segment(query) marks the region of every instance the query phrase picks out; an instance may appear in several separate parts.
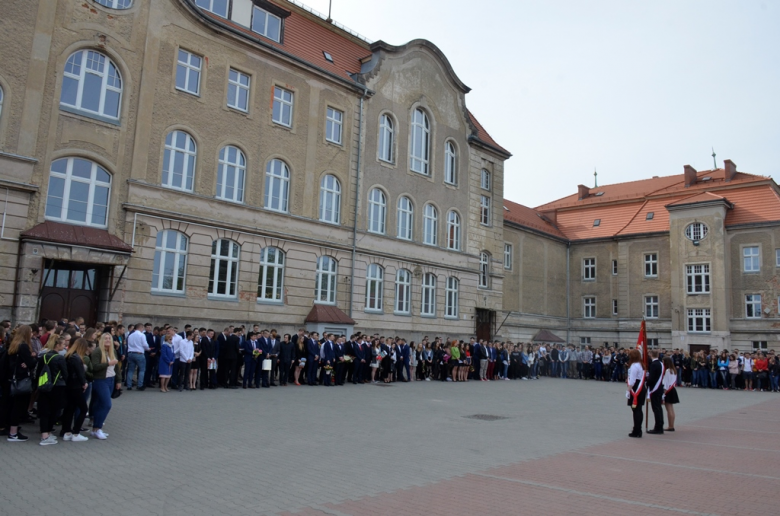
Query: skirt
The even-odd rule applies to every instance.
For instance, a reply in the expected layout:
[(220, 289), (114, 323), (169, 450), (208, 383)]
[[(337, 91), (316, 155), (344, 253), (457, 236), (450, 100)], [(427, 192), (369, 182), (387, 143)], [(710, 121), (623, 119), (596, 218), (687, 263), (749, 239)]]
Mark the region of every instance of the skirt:
[(162, 361), (159, 361), (158, 366), (158, 376), (164, 378), (170, 378), (172, 374), (172, 366)]
[(679, 402), (679, 397), (675, 386), (665, 395), (665, 400), (664, 398), (665, 403), (672, 404), (678, 404)]

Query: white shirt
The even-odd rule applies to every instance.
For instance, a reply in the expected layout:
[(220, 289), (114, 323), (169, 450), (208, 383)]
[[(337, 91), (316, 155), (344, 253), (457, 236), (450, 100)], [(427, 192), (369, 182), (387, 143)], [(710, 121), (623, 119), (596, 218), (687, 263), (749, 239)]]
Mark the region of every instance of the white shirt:
[(179, 350), (178, 355), (180, 362), (186, 362), (194, 358), (194, 345), (192, 341), (187, 339), (181, 339), (178, 350)]
[(143, 353), (144, 351), (149, 349), (145, 334), (136, 329), (133, 333), (131, 333), (127, 340), (128, 346), (128, 352), (133, 353)]
[(663, 380), (663, 388), (664, 392), (668, 391), (672, 387), (676, 385), (677, 377), (671, 370), (667, 369), (664, 375)]
[(746, 372), (752, 372), (753, 360), (754, 359), (745, 357), (743, 360), (743, 371)]
[(181, 343), (185, 340), (177, 333), (173, 335), (172, 339), (171, 344), (173, 348), (175, 356), (178, 357), (179, 355), (179, 351)]
[(637, 363), (632, 364), (628, 372), (628, 381), (629, 387), (633, 389), (636, 382), (641, 380), (644, 374), (644, 370), (639, 362), (635, 362)]

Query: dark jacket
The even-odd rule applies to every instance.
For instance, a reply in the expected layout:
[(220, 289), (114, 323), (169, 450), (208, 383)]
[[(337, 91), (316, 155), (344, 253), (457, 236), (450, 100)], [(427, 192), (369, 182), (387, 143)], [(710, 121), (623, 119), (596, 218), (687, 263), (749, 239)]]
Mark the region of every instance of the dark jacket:
[(66, 360), (68, 374), (66, 382), (66, 386), (70, 389), (82, 389), (83, 385), (87, 383), (86, 374), (83, 360), (78, 354), (74, 353), (67, 357)]
[(68, 368), (64, 357), (58, 353), (50, 350), (39, 357), (37, 366), (36, 375), (39, 376), (42, 372), (44, 364), (48, 365), (51, 375), (51, 380), (57, 388), (66, 386), (68, 375)]
[(285, 363), (291, 363), (295, 355), (295, 345), (291, 342), (286, 342), (282, 341), (280, 345), (279, 354), (279, 360)]
[(239, 336), (235, 334), (228, 337), (224, 345), (220, 351), (220, 357), (229, 360), (235, 360), (239, 357), (241, 340)]

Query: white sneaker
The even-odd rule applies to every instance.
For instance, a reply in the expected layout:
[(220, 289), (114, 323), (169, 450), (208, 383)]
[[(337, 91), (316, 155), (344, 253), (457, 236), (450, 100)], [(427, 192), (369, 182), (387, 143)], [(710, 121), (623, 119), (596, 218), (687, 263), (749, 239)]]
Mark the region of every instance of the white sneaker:
[(67, 433), (63, 436), (63, 440), (66, 441), (71, 441), (73, 438), (73, 434), (71, 433)]
[(51, 434), (45, 439), (41, 439), (39, 443), (42, 446), (50, 445), (54, 445), (58, 444), (58, 442), (56, 438), (53, 434)]
[(91, 435), (96, 438), (101, 440), (105, 440), (108, 436), (108, 434), (106, 434), (101, 430), (99, 428), (99, 430), (91, 432)]
[(82, 442), (87, 441), (90, 439), (89, 438), (80, 434), (74, 434), (70, 440), (73, 442)]

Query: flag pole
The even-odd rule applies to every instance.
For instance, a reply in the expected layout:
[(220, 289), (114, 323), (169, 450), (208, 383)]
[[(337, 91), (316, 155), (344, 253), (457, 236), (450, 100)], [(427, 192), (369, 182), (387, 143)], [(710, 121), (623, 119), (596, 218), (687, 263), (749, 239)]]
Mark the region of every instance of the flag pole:
[[(643, 356), (644, 374), (647, 375), (648, 354), (649, 354), (646, 332), (646, 323), (644, 315), (643, 316), (641, 328), (643, 344), (644, 349)], [(649, 423), (649, 416), (648, 409), (649, 401), (649, 397), (646, 393), (645, 420), (645, 432), (647, 432)]]

